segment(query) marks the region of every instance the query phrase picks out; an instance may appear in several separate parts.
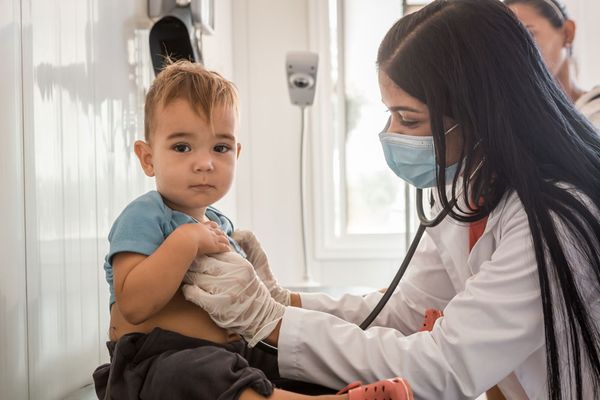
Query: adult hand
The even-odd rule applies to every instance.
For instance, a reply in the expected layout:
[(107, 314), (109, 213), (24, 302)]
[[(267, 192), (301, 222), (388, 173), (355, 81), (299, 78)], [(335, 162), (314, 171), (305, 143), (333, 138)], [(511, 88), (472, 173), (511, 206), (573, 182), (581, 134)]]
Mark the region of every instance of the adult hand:
[(268, 259), (263, 249), (255, 235), (251, 231), (245, 230), (238, 230), (233, 233), (232, 237), (242, 248), (247, 255), (247, 259), (253, 266), (257, 274), (261, 280), (269, 290), (271, 297), (281, 304), (288, 306), (290, 305), (290, 291), (280, 286), (279, 285), (269, 266)]
[(198, 305), (208, 313), (216, 324), (235, 333), (242, 335), (248, 342), (251, 347), (271, 333), (283, 316), (286, 307), (274, 300), (271, 296), (268, 289), (260, 280), (251, 264), (237, 253), (233, 252), (228, 252), (207, 256), (198, 257), (192, 268), (186, 275), (186, 284), (181, 288), (186, 299)]

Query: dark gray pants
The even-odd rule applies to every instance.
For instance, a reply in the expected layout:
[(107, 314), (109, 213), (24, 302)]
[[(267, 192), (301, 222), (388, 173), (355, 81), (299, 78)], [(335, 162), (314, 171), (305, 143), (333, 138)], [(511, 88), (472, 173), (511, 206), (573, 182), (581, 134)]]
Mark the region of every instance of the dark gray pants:
[(148, 334), (134, 333), (123, 336), (118, 342), (107, 342), (112, 362), (98, 367), (93, 375), (98, 399), (115, 399), (119, 400), (132, 399), (157, 400), (161, 399), (236, 400), (244, 389), (251, 388), (263, 396), (271, 396), (274, 387), (261, 370), (250, 367), (247, 360), (238, 353), (246, 346), (241, 342), (234, 342), (223, 346), (207, 341), (188, 337), (172, 332), (157, 328)]
[(238, 341), (222, 345), (199, 339), (187, 337), (176, 333), (157, 328), (148, 334), (134, 333), (123, 336), (118, 342), (107, 342), (112, 363), (99, 366), (93, 374), (96, 391), (99, 399), (106, 400), (110, 399), (123, 400), (133, 399), (152, 400), (237, 400), (242, 391), (249, 388), (266, 397), (272, 394), (274, 384), (284, 389), (309, 394), (333, 393), (329, 389), (301, 382), (282, 379), (279, 375), (276, 356), (257, 349), (250, 349), (244, 341)]

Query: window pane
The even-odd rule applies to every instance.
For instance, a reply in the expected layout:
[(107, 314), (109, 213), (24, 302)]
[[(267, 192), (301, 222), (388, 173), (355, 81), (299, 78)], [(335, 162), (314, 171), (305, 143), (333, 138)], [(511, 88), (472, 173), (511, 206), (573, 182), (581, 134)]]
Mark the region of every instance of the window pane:
[[(331, 20), (331, 26), (341, 30), (341, 41), (338, 46), (339, 37), (332, 35), (336, 43), (332, 43), (334, 59), (342, 64), (333, 63), (334, 81), (341, 80), (344, 95), (345, 151), (343, 155), (344, 164), (344, 186), (346, 234), (408, 233), (414, 231), (416, 224), (416, 217), (412, 211), (414, 191), (392, 173), (386, 165), (377, 135), (383, 129), (388, 117), (380, 98), (375, 61), (379, 44), (387, 31), (402, 15), (417, 11), (432, 0), (379, 0), (376, 7), (365, 7), (365, 0), (329, 0), (340, 8), (333, 13), (342, 19), (341, 23)], [(404, 2), (405, 10), (401, 9)]]
[(402, 14), (402, 2), (398, 0), (377, 0), (377, 7), (372, 6), (366, 7), (364, 0), (346, 0), (341, 2), (343, 23), (342, 48), (343, 77), (345, 89), (345, 115), (346, 133), (345, 166), (347, 213), (347, 233), (352, 234), (385, 233), (405, 233), (405, 184), (390, 171), (385, 162), (377, 134), (384, 128), (388, 115), (380, 99), (375, 61), (379, 44), (390, 27)]

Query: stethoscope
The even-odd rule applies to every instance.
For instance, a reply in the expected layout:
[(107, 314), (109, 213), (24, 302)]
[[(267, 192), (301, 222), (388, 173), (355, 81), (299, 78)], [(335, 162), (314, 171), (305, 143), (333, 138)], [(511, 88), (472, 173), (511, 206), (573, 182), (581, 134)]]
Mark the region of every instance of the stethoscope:
[[(458, 195), (449, 203), (447, 208), (443, 208), (436, 217), (432, 219), (428, 219), (425, 213), (423, 205), (423, 189), (416, 188), (416, 201), (417, 215), (420, 222), (419, 226), (411, 243), (403, 261), (389, 286), (380, 300), (370, 313), (359, 326), (364, 330), (368, 328), (379, 314), (394, 292), (405, 273), (413, 257), (417, 247), (424, 233), (426, 228), (431, 228), (440, 224), (454, 207), (458, 200)], [(483, 165), (484, 160), (482, 160), (471, 176), (475, 175)]]
[[(430, 219), (426, 216), (423, 204), (423, 189), (416, 187), (416, 209), (419, 222), (419, 226), (403, 260), (395, 276), (379, 301), (370, 313), (362, 322), (359, 326), (362, 330), (366, 330), (373, 322), (387, 303), (395, 291), (400, 281), (404, 275), (412, 259), (426, 228), (430, 228), (438, 226), (455, 206), (457, 202), (458, 196), (454, 197), (447, 207), (444, 207), (434, 218)], [(272, 354), (277, 354), (277, 348), (268, 344), (260, 341), (256, 346), (263, 350)], [(472, 173), (471, 178), (476, 174), (483, 165), (484, 158)], [(390, 117), (384, 129), (387, 130), (392, 122)]]
[[(418, 228), (401, 265), (382, 297), (370, 313), (359, 326), (361, 329), (366, 330), (372, 323), (380, 313), (391, 297), (405, 273), (413, 257), (419, 243), (424, 233), (426, 228), (434, 227), (440, 224), (445, 218), (456, 203), (456, 198), (451, 201), (448, 208), (444, 208), (436, 217), (429, 219), (426, 215), (423, 205), (423, 189), (416, 188), (416, 201), (417, 215), (420, 223)], [(277, 347), (275, 347), (263, 342), (258, 342), (257, 347), (269, 353), (277, 355), (278, 352)]]
[(450, 203), (448, 208), (443, 208), (436, 217), (430, 219), (426, 216), (423, 205), (423, 189), (416, 188), (416, 204), (417, 214), (420, 224), (404, 258), (396, 274), (380, 300), (370, 313), (359, 326), (361, 329), (365, 330), (369, 327), (379, 314), (394, 292), (405, 273), (413, 257), (417, 247), (424, 233), (426, 228), (435, 227), (441, 223), (455, 205), (457, 200), (453, 199)]
[[(416, 205), (417, 215), (420, 223), (416, 233), (398, 270), (384, 294), (368, 316), (363, 321), (359, 326), (362, 330), (366, 330), (372, 323), (380, 313), (394, 292), (405, 273), (413, 257), (417, 247), (424, 233), (426, 228), (434, 227), (440, 224), (457, 202), (456, 198), (451, 201), (448, 208), (443, 208), (435, 218), (430, 219), (426, 216), (423, 205), (423, 188), (416, 188)], [(388, 130), (391, 124), (391, 116), (385, 126), (384, 131)], [(447, 134), (456, 128), (458, 124), (456, 124), (445, 133)], [(431, 205), (434, 205), (432, 200)]]

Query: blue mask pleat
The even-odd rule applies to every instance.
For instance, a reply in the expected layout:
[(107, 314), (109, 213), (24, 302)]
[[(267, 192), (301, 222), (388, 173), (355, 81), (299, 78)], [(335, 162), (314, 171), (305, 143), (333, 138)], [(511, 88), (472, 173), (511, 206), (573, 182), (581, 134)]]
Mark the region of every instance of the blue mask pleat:
[[(382, 146), (386, 162), (390, 169), (399, 177), (415, 187), (422, 189), (436, 187), (436, 164), (433, 137), (414, 136), (385, 132), (381, 132), (379, 136)], [(446, 183), (453, 180), (457, 170), (457, 163), (445, 168)]]

